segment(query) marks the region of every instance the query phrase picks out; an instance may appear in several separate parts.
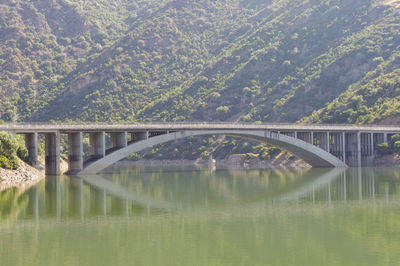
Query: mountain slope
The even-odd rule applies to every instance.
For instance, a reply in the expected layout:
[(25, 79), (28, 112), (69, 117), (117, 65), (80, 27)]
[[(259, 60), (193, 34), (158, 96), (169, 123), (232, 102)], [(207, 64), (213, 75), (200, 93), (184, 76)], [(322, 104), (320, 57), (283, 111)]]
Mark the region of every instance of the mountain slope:
[(151, 120), (155, 121), (186, 120), (208, 121), (221, 120), (264, 121), (296, 121), (322, 107), (345, 91), (353, 84), (369, 78), (370, 73), (376, 71), (391, 58), (400, 45), (399, 16), (395, 9), (378, 1), (286, 1), (282, 0), (268, 2), (256, 1), (251, 5), (244, 6), (244, 1), (202, 1), (170, 1), (159, 7), (151, 16), (138, 20), (135, 26), (113, 45), (102, 50), (100, 54), (89, 58), (62, 81), (65, 88), (55, 100), (31, 116), (29, 120), (72, 119), (98, 121), (123, 120), (136, 121)]

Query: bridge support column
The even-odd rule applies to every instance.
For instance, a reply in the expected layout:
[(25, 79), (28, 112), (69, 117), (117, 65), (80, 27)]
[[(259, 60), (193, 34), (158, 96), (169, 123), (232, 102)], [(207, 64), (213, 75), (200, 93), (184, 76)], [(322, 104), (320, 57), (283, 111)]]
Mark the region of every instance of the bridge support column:
[(374, 133), (371, 133), (371, 137), (370, 135), (371, 141), (371, 156), (374, 157), (375, 155), (375, 146), (374, 137)]
[(352, 166), (357, 166), (358, 164), (358, 143), (357, 138), (358, 140), (357, 133), (347, 133), (346, 136), (346, 160), (347, 160), (349, 165)]
[(46, 133), (45, 136), (45, 174), (48, 175), (60, 175), (60, 135), (59, 131), (54, 133)]
[(115, 133), (111, 133), (110, 135), (111, 137), (111, 148), (122, 148), (127, 146), (127, 132), (119, 132)]
[(326, 150), (329, 154), (330, 150), (330, 134), (328, 131), (326, 134)]
[(311, 144), (313, 144), (313, 133), (311, 132), (307, 133), (304, 133), (308, 135), (306, 143), (307, 142)]
[(311, 142), (309, 142), (313, 145), (315, 145), (314, 138), (314, 133), (312, 130), (311, 135)]
[(362, 157), (361, 148), (361, 133), (359, 132), (357, 132), (357, 160), (358, 160), (357, 162), (357, 166), (360, 167), (362, 166), (362, 159), (361, 155)]
[(342, 134), (342, 159), (345, 164), (346, 162), (346, 134), (344, 131)]
[(25, 144), (29, 154), (29, 158), (31, 162), (33, 167), (37, 167), (38, 166), (38, 162), (37, 158), (38, 154), (38, 135), (35, 131), (35, 133), (31, 133), (25, 134)]
[(83, 135), (82, 131), (77, 133), (69, 133), (68, 136), (68, 157), (69, 173), (77, 173), (83, 170)]
[(98, 158), (102, 158), (105, 157), (105, 132), (97, 132), (95, 133), (90, 133), (89, 135), (90, 157), (94, 159)]

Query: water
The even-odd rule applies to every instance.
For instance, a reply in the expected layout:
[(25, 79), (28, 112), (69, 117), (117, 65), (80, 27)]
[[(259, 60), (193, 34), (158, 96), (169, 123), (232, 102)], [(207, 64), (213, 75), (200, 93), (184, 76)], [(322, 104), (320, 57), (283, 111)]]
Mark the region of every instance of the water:
[(26, 191), (11, 189), (0, 193), (0, 265), (398, 265), (400, 264), (400, 169), (369, 169), (285, 171), (269, 170), (219, 170), (212, 172), (190, 168), (113, 168), (98, 177), (72, 178), (65, 176), (58, 178), (50, 177)]

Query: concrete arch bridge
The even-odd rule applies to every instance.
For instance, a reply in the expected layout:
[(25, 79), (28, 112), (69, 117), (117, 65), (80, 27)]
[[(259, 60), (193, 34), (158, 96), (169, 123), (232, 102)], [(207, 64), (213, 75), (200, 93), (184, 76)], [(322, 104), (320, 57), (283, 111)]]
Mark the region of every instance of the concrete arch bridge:
[[(400, 127), (394, 126), (320, 125), (276, 124), (248, 124), (202, 123), (182, 124), (173, 123), (169, 124), (99, 125), (84, 125), (26, 124), (0, 125), (0, 131), (4, 131), (14, 134), (24, 134), (30, 158), (34, 165), (37, 163), (37, 152), (38, 134), (45, 134), (45, 167), (47, 175), (60, 175), (60, 134), (68, 134), (68, 154), (69, 174), (89, 175), (97, 173), (120, 160), (132, 154), (156, 145), (188, 137), (211, 135), (222, 135), (254, 140), (272, 145), (290, 152), (314, 167), (333, 167), (362, 166), (375, 157), (377, 144), (388, 141), (391, 136), (400, 132)], [(83, 134), (88, 134), (90, 155), (88, 159), (84, 161), (83, 156)], [(110, 138), (110, 145), (106, 146), (106, 133)]]

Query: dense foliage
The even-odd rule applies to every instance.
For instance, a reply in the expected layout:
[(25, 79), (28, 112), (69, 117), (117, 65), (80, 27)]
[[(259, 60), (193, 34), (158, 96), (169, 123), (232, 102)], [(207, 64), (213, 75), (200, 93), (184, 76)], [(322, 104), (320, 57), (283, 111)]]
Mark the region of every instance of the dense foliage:
[[(224, 0), (217, 1), (173, 0), (89, 0), (85, 1), (69, 0), (0, 0), (0, 119), (7, 121), (127, 121), (131, 122), (152, 121), (234, 121), (257, 122), (297, 122), (362, 123), (400, 123), (400, 71), (400, 16), (396, 1), (376, 0)], [(158, 157), (159, 149), (176, 158), (206, 156), (211, 153), (218, 157), (224, 157), (232, 151), (239, 153), (253, 152), (265, 158), (269, 156), (264, 147), (251, 142), (203, 138), (186, 140), (184, 145), (157, 147), (147, 156)]]
[(18, 148), (18, 144), (16, 140), (10, 135), (6, 133), (0, 133), (0, 167), (3, 168), (7, 169), (11, 169), (13, 170), (18, 168), (19, 166), (17, 158), (17, 154), (16, 152)]
[(19, 168), (18, 157), (24, 161), (29, 163), (28, 151), (24, 145), (23, 141), (16, 139), (7, 133), (0, 132), (0, 167), (2, 168), (14, 170)]

